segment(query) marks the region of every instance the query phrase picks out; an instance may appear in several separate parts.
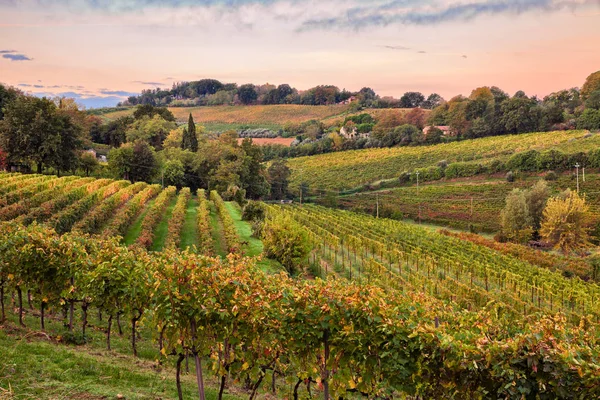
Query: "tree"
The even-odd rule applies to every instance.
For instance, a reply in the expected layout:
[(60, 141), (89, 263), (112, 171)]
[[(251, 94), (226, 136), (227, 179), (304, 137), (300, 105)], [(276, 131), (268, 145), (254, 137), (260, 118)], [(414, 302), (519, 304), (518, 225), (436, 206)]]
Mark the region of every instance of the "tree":
[(406, 92), (400, 99), (400, 108), (414, 108), (419, 107), (425, 102), (425, 97), (419, 92)]
[(543, 218), (540, 233), (543, 238), (565, 254), (584, 249), (589, 246), (589, 230), (587, 226), (589, 219), (589, 208), (586, 203), (585, 198), (581, 198), (575, 191), (568, 190), (560, 196), (549, 199), (543, 213)]
[(126, 131), (126, 137), (128, 142), (134, 142), (141, 139), (147, 142), (157, 150), (161, 150), (163, 147), (163, 143), (170, 132), (177, 127), (176, 123), (165, 120), (164, 118), (157, 114), (152, 117), (145, 116), (135, 121)]
[(246, 192), (246, 198), (257, 200), (269, 194), (269, 185), (265, 168), (263, 164), (263, 156), (262, 149), (258, 146), (253, 144), (252, 139), (247, 138), (242, 141), (241, 148), (244, 152), (245, 155), (240, 174), (240, 180), (241, 186)]
[(505, 207), (501, 214), (501, 220), (502, 232), (506, 239), (513, 242), (522, 243), (527, 241), (531, 238), (532, 230), (532, 223), (527, 204), (525, 193), (519, 189), (515, 189), (507, 196)]
[(138, 120), (144, 117), (152, 118), (157, 115), (158, 115), (166, 121), (171, 122), (175, 122), (176, 120), (172, 112), (167, 109), (168, 108), (162, 107), (156, 107), (149, 104), (144, 104), (146, 105), (141, 105), (137, 107), (133, 114), (134, 119)]
[(582, 129), (595, 130), (600, 129), (600, 110), (596, 110), (589, 108), (585, 110), (577, 120), (577, 128)]
[(585, 82), (581, 90), (581, 96), (584, 101), (594, 92), (600, 89), (600, 70), (591, 74), (587, 77)]
[(422, 107), (426, 109), (433, 109), (443, 104), (445, 101), (440, 95), (436, 93), (433, 93), (428, 96), (427, 100), (423, 101)]
[(258, 99), (258, 94), (253, 84), (246, 84), (241, 86), (238, 90), (238, 94), (239, 98), (242, 103), (247, 105), (252, 103)]
[(13, 88), (9, 87), (8, 88), (1, 84), (0, 85), (0, 120), (4, 119), (4, 108), (10, 103), (16, 100), (16, 98), (21, 94)]
[(416, 107), (418, 108), (413, 108), (411, 111), (406, 114), (406, 120), (408, 124), (411, 124), (422, 130), (425, 126), (426, 120), (426, 115), (422, 108)]
[(164, 186), (175, 186), (179, 188), (183, 187), (185, 175), (183, 163), (179, 160), (175, 159), (176, 160), (168, 160), (165, 164), (163, 168), (163, 173), (162, 177), (164, 181)]
[(136, 142), (124, 144), (120, 148), (111, 150), (108, 156), (108, 162), (109, 168), (115, 176), (124, 179), (128, 179), (134, 182), (139, 181), (150, 182), (152, 178), (156, 175), (158, 167), (158, 162), (154, 151), (150, 145), (142, 140), (137, 140)]
[(598, 89), (590, 94), (587, 99), (585, 103), (585, 107), (589, 109), (589, 108), (597, 110), (600, 110), (600, 89)]
[(98, 161), (95, 155), (91, 153), (86, 151), (87, 152), (82, 152), (79, 156), (79, 167), (85, 171), (86, 176), (93, 172), (99, 165)]
[(262, 239), (264, 246), (265, 256), (279, 261), (286, 269), (289, 274), (293, 275), (297, 273), (301, 264), (309, 253), (311, 249), (311, 245), (308, 233), (305, 229), (289, 216), (281, 214), (278, 214), (266, 220), (262, 229)]
[(193, 152), (198, 152), (198, 140), (196, 134), (196, 127), (193, 118), (192, 114), (190, 112), (189, 116), (187, 129), (184, 128), (181, 145), (182, 150), (189, 150)]
[(539, 126), (539, 122), (540, 118), (539, 111), (541, 111), (534, 100), (529, 99), (525, 96), (517, 96), (518, 92), (513, 98), (504, 102), (501, 107), (502, 113), (503, 114), (502, 119), (504, 127), (508, 133), (514, 133), (533, 132), (537, 130)]
[(283, 159), (277, 159), (272, 162), (267, 171), (268, 175), (268, 180), (271, 186), (271, 199), (278, 200), (282, 199), (286, 197), (289, 183), (289, 178), (291, 174), (291, 171), (287, 164), (287, 161)]
[(43, 170), (44, 165), (51, 165), (60, 171), (74, 168), (77, 159), (76, 152), (82, 147), (81, 134), (81, 127), (76, 124), (69, 115), (58, 110), (53, 102), (45, 98), (40, 98), (25, 96), (19, 96), (4, 108), (4, 118), (0, 123), (0, 146), (6, 153), (8, 164), (35, 162), (39, 173)]
[(528, 209), (531, 220), (533, 230), (537, 232), (540, 228), (544, 210), (549, 196), (549, 190), (547, 182), (544, 180), (540, 180), (525, 194)]

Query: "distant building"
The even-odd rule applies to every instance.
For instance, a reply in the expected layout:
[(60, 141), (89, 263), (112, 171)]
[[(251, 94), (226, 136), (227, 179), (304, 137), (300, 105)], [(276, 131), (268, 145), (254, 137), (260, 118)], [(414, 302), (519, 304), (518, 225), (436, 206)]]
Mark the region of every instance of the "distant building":
[(423, 128), (423, 134), (426, 135), (427, 135), (432, 128), (436, 128), (442, 131), (444, 136), (448, 136), (451, 135), (451, 130), (449, 126), (425, 126), (427, 127)]
[(355, 126), (351, 131), (347, 130), (344, 126), (340, 130), (340, 135), (345, 138), (348, 139), (368, 138), (370, 135), (367, 133), (358, 133), (357, 129)]

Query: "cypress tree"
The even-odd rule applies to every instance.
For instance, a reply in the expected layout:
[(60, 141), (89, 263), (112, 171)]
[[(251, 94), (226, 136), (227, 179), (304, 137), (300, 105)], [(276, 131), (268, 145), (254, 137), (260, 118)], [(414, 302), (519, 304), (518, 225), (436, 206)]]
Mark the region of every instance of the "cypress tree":
[(188, 131), (186, 127), (184, 127), (183, 132), (182, 138), (181, 147), (183, 150), (189, 149), (190, 145), (189, 142), (189, 138)]
[(190, 112), (188, 123), (188, 128), (184, 129), (182, 141), (182, 149), (186, 149), (194, 152), (198, 152), (198, 141), (196, 135), (196, 129), (194, 121), (191, 113)]

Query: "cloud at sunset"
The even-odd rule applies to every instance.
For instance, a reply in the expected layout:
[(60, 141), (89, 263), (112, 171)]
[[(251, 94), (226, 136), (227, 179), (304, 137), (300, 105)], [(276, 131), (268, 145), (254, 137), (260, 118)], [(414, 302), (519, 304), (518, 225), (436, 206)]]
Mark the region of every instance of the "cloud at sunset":
[[(118, 1), (96, 0), (24, 0), (0, 2), (0, 37), (12, 39), (0, 47), (1, 80), (10, 85), (30, 84), (32, 93), (47, 90), (82, 93), (86, 90), (98, 97), (117, 97), (157, 88), (170, 88), (173, 82), (213, 78), (226, 82), (289, 84), (302, 90), (321, 84), (330, 84), (350, 90), (371, 87), (382, 95), (400, 96), (407, 91), (437, 92), (448, 98), (462, 93), (468, 95), (475, 86), (496, 85), (511, 93), (521, 89), (531, 95), (541, 96), (566, 87), (580, 86), (587, 75), (600, 64), (597, 44), (600, 39), (600, 3), (596, 0), (382, 0), (364, 1), (354, 0), (308, 1), (290, 0), (134, 0)], [(30, 76), (40, 77), (45, 87), (33, 87)]]

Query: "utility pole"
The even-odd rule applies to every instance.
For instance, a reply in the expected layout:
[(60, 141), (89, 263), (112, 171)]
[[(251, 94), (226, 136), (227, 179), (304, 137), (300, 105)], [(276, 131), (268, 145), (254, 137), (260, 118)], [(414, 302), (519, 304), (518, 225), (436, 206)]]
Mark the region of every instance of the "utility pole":
[(163, 190), (164, 188), (164, 170), (162, 170), (161, 173), (161, 184)]
[(585, 167), (582, 168), (583, 178), (583, 182), (585, 182)]
[(376, 217), (379, 218), (379, 193), (376, 193)]
[(576, 171), (577, 179), (577, 193), (579, 193), (579, 170), (580, 166), (579, 163), (576, 163), (575, 166), (577, 173)]
[[(421, 223), (421, 201), (422, 200), (418, 199), (419, 203), (418, 217), (419, 223), (420, 225)], [(416, 171), (417, 183), (417, 196), (419, 196), (419, 176), (420, 172), (418, 171)]]
[(417, 195), (419, 195), (419, 174), (420, 174), (417, 170), (416, 174), (417, 180)]

